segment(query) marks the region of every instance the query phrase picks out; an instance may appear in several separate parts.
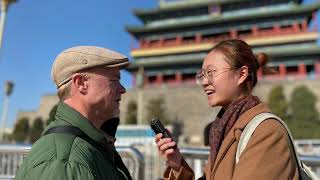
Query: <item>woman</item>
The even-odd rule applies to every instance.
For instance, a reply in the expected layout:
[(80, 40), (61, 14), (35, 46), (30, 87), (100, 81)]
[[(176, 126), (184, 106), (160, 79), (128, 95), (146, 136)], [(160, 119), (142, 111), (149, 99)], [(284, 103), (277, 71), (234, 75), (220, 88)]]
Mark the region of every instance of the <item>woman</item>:
[[(278, 121), (274, 119), (266, 120), (259, 125), (250, 139), (237, 164), (235, 161), (236, 150), (242, 132), (248, 122), (256, 115), (263, 112), (270, 112), (267, 106), (259, 100), (259, 98), (251, 94), (253, 89), (257, 82), (257, 71), (259, 68), (259, 64), (249, 45), (240, 40), (227, 40), (219, 43), (211, 50), (205, 58), (202, 66), (202, 70), (197, 73), (196, 77), (197, 83), (201, 85), (208, 98), (208, 103), (211, 107), (222, 106), (222, 108), (213, 122), (210, 131), (209, 139), (210, 145), (210, 153), (207, 164), (204, 169), (204, 175), (199, 179), (216, 180), (227, 180), (231, 179), (244, 180), (252, 179), (263, 180), (278, 180), (299, 179), (299, 173), (298, 168), (291, 143), (286, 130)], [(165, 138), (161, 139), (162, 133), (156, 135), (155, 140), (157, 144), (160, 155), (166, 160), (168, 167), (164, 174), (164, 179), (181, 179), (185, 180), (194, 179), (194, 174), (192, 169), (188, 165), (181, 155), (174, 141), (169, 138)]]

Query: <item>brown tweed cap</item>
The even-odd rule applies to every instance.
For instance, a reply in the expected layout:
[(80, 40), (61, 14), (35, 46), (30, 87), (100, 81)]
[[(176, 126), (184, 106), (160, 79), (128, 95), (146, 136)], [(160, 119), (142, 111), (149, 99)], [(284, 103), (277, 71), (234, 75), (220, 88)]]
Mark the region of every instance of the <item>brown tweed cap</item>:
[(65, 50), (57, 56), (52, 66), (51, 76), (54, 82), (58, 88), (69, 81), (71, 79), (72, 75), (76, 73), (87, 69), (101, 66), (106, 67), (120, 67), (120, 69), (128, 65), (129, 64), (128, 59), (126, 56), (114, 51), (105, 48), (93, 46), (76, 46), (78, 47), (73, 47)]

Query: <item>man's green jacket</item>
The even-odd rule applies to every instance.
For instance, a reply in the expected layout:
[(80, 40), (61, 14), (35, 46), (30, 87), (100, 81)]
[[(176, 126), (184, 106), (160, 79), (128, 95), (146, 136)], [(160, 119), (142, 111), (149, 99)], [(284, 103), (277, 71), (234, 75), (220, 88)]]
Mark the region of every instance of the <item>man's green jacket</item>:
[[(54, 121), (44, 130), (44, 132), (50, 128), (62, 125), (74, 126), (79, 128), (92, 139), (99, 143), (101, 143), (106, 147), (107, 151), (104, 155), (95, 147), (86, 141), (73, 135), (61, 133), (50, 134), (43, 136), (33, 145), (31, 150), (23, 161), (22, 165), (19, 168), (15, 178), (17, 180), (72, 180), (120, 180), (131, 179), (125, 175), (124, 171), (117, 167), (114, 157), (118, 155), (113, 144), (104, 132), (97, 130), (84, 116), (61, 101), (58, 105)], [(116, 161), (122, 161), (118, 157)]]

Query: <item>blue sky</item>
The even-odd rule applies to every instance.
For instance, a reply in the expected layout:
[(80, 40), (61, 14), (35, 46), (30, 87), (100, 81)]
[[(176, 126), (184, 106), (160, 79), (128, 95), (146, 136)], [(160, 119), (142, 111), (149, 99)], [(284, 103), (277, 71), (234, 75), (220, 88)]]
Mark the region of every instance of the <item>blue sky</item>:
[[(158, 0), (152, 0), (82, 0), (18, 0), (18, 3), (12, 5), (9, 10), (4, 35), (3, 46), (0, 50), (0, 114), (2, 114), (2, 104), (5, 81), (10, 80), (15, 83), (14, 91), (10, 98), (7, 127), (12, 127), (17, 115), (18, 110), (36, 110), (39, 105), (41, 96), (49, 94), (54, 94), (56, 90), (50, 76), (51, 64), (58, 53), (67, 48), (78, 45), (92, 45), (106, 47), (121, 52), (129, 57), (131, 39), (129, 34), (124, 29), (125, 25), (136, 25), (140, 24), (139, 20), (132, 14), (132, 9), (137, 8), (149, 8), (157, 6)], [(131, 77), (127, 72), (122, 72), (122, 79), (121, 81), (126, 88), (131, 88)], [(317, 0), (306, 0), (303, 2), (311, 2)]]
[[(41, 95), (54, 94), (56, 90), (50, 76), (51, 64), (58, 53), (67, 48), (78, 45), (92, 45), (106, 47), (120, 52), (129, 56), (131, 37), (125, 30), (125, 25), (135, 25), (140, 24), (139, 20), (132, 14), (132, 8), (147, 8), (154, 7), (159, 3), (155, 0), (118, 0), (116, 1), (106, 0), (20, 0), (17, 3), (12, 5), (8, 12), (2, 48), (0, 52), (0, 114), (2, 114), (2, 105), (5, 80), (12, 80), (15, 84), (14, 91), (10, 98), (7, 127), (12, 127), (16, 117), (18, 110), (36, 110), (39, 106)], [(122, 82), (126, 88), (131, 88), (131, 78), (128, 73), (122, 72)]]

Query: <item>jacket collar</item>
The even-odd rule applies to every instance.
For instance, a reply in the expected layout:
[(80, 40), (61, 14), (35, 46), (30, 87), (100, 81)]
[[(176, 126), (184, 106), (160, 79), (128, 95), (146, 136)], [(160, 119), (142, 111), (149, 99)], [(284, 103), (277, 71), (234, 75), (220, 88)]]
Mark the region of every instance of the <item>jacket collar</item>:
[(58, 105), (55, 117), (55, 119), (59, 125), (59, 121), (63, 121), (66, 122), (71, 125), (79, 128), (86, 134), (91, 138), (96, 141), (102, 143), (111, 143), (113, 144), (115, 140), (116, 139), (110, 136), (109, 136), (104, 132), (100, 130), (99, 130), (95, 127), (93, 125), (89, 120), (77, 111), (68, 105), (63, 102), (59, 102)]
[(256, 115), (261, 113), (264, 112), (270, 112), (270, 110), (265, 103), (260, 103), (247, 111), (241, 115), (237, 121), (235, 123), (230, 131), (222, 142), (221, 146), (218, 152), (216, 160), (213, 166), (213, 169), (212, 174), (215, 174), (217, 168), (223, 159), (228, 150), (233, 143), (237, 140), (239, 140), (241, 133), (250, 120), (252, 120)]
[(241, 130), (242, 131), (249, 122), (257, 115), (263, 112), (271, 112), (270, 110), (265, 103), (261, 103), (257, 105), (243, 114), (243, 115), (239, 117), (238, 121), (236, 122), (234, 126), (234, 130), (233, 131), (237, 130)]

